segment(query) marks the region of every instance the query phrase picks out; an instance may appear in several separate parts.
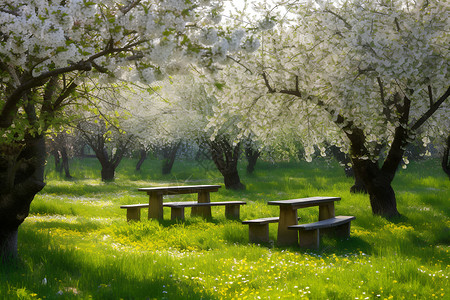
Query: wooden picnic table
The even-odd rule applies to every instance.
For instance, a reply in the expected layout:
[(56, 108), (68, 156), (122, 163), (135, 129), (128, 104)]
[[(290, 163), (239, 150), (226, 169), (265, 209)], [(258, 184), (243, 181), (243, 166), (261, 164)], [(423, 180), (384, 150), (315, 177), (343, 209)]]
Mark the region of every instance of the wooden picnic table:
[(278, 205), (280, 208), (280, 213), (278, 227), (277, 245), (282, 246), (287, 246), (298, 245), (298, 233), (292, 230), (288, 230), (288, 227), (292, 225), (297, 225), (298, 220), (297, 209), (302, 208), (315, 206), (319, 206), (319, 221), (336, 217), (335, 216), (335, 211), (334, 202), (342, 199), (339, 197), (311, 197), (307, 198), (295, 199), (287, 200), (269, 201), (268, 205)]
[[(163, 219), (163, 196), (166, 195), (193, 194), (198, 193), (198, 203), (210, 203), (210, 192), (217, 192), (221, 185), (192, 185), (190, 186), (177, 186), (155, 187), (139, 188), (138, 191), (146, 192), (149, 196), (149, 202), (148, 219)], [(211, 206), (205, 206), (203, 207), (198, 207), (194, 213), (207, 217), (211, 218)]]

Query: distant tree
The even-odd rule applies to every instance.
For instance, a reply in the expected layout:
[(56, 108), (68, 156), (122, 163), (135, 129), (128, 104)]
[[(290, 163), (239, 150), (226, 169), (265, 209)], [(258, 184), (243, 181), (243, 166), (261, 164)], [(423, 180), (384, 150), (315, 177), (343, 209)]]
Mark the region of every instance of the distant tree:
[(69, 158), (73, 154), (74, 150), (73, 149), (74, 137), (69, 134), (65, 131), (63, 131), (55, 134), (50, 134), (48, 139), (47, 139), (49, 146), (50, 153), (53, 155), (55, 162), (55, 170), (61, 174), (64, 171), (65, 178), (70, 179), (73, 177), (70, 175)]
[(139, 146), (139, 158), (137, 163), (136, 164), (135, 169), (136, 171), (140, 171), (142, 165), (146, 159), (148, 155), (149, 149), (144, 146), (141, 143)]
[(125, 155), (129, 151), (133, 141), (133, 136), (128, 134), (113, 126), (107, 124), (105, 120), (101, 119), (97, 119), (93, 122), (81, 121), (78, 126), (78, 129), (81, 135), (86, 142), (93, 150), (101, 165), (101, 177), (102, 181), (113, 181), (115, 177), (115, 173), (116, 169)]
[(243, 142), (245, 147), (244, 152), (248, 163), (246, 169), (246, 170), (248, 174), (252, 174), (255, 168), (257, 161), (261, 154), (261, 152), (257, 147), (254, 142), (250, 139), (247, 139)]
[(182, 141), (178, 141), (178, 142), (167, 144), (162, 147), (161, 150), (163, 158), (162, 169), (162, 174), (165, 175), (170, 174), (177, 155), (177, 153), (180, 147)]

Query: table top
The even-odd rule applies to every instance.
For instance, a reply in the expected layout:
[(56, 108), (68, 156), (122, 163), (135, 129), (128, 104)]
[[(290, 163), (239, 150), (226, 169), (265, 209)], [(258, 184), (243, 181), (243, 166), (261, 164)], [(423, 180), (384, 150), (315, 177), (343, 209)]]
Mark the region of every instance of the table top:
[(339, 197), (310, 197), (308, 198), (304, 198), (287, 200), (269, 201), (268, 202), (269, 205), (275, 205), (292, 207), (294, 209), (298, 208), (314, 206), (318, 206), (323, 204), (332, 203), (335, 201), (338, 201), (342, 199)]
[(191, 193), (196, 193), (204, 191), (207, 192), (211, 192), (218, 191), (218, 189), (222, 187), (219, 185), (192, 185), (190, 186), (174, 186), (156, 187), (138, 188), (138, 191), (148, 192), (146, 193), (156, 192), (160, 194), (170, 194)]

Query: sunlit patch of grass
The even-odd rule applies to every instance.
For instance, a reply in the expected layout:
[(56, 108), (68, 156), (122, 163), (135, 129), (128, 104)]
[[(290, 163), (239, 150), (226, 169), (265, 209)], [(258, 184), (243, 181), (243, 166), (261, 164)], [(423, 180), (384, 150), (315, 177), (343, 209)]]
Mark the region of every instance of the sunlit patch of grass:
[[(190, 210), (186, 209), (186, 221), (170, 221), (170, 209), (164, 208), (164, 221), (146, 220), (146, 210), (142, 210), (140, 222), (126, 222), (126, 211), (118, 207), (122, 204), (147, 203), (148, 195), (137, 191), (137, 187), (185, 184), (223, 184), (217, 171), (201, 169), (196, 162), (177, 161), (171, 176), (160, 176), (160, 161), (148, 160), (140, 173), (134, 172), (134, 161), (126, 159), (118, 170), (116, 182), (105, 184), (100, 181), (98, 166), (94, 160), (74, 160), (73, 180), (66, 181), (49, 171), (47, 175), (47, 185), (32, 203), (31, 214), (20, 228), (19, 235), (20, 259), (10, 265), (5, 265), (0, 272), (0, 299), (121, 299), (245, 299), (265, 299), (274, 298), (297, 299), (444, 299), (448, 297), (449, 281), (449, 242), (448, 178), (429, 167), (437, 164), (432, 161), (411, 162), (410, 167), (398, 174), (394, 182), (399, 210), (404, 216), (394, 222), (372, 215), (367, 194), (350, 194), (349, 189), (353, 182), (336, 163), (321, 160), (308, 164), (303, 162), (274, 164), (259, 162), (253, 176), (246, 175), (244, 164), (239, 166), (243, 183), (247, 185), (246, 191), (232, 191), (222, 188), (211, 196), (212, 201), (244, 200), (248, 204), (241, 207), (241, 220), (279, 215), (279, 207), (267, 205), (267, 201), (323, 195), (342, 197), (336, 204), (336, 214), (357, 216), (352, 223), (351, 236), (346, 240), (324, 239), (320, 249), (307, 251), (294, 247), (280, 247), (276, 246), (277, 224), (269, 224), (269, 238), (275, 242), (264, 245), (248, 244), (248, 227), (240, 222), (225, 219), (223, 207), (212, 207), (212, 220), (190, 217)], [(318, 208), (299, 209), (300, 223), (317, 220)], [(186, 195), (181, 197), (165, 198), (165, 201), (194, 200), (196, 196)]]

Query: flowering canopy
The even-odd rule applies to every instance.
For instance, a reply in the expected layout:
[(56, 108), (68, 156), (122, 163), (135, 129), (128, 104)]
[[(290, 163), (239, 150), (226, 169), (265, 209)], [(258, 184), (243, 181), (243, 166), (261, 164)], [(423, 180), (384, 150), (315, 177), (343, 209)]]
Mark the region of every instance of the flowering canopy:
[[(59, 1), (35, 0), (4, 0), (0, 5), (0, 93), (2, 100), (0, 104), (0, 126), (3, 138), (14, 140), (20, 140), (24, 133), (24, 128), (33, 127), (27, 129), (29, 133), (45, 131), (49, 118), (45, 119), (41, 105), (36, 105), (36, 115), (41, 121), (30, 126), (23, 108), (24, 102), (28, 101), (34, 105), (38, 100), (30, 97), (30, 91), (47, 84), (49, 79), (64, 75), (58, 78), (58, 88), (61, 95), (73, 92), (75, 87), (82, 83), (82, 76), (97, 74), (100, 80), (107, 81), (111, 78), (148, 83), (162, 79), (164, 75), (183, 71), (187, 64), (194, 62), (204, 67), (213, 68), (217, 62), (223, 60), (227, 52), (251, 45), (253, 40), (247, 38), (242, 30), (227, 34), (214, 28), (220, 20), (220, 1), (199, 0), (195, 1), (175, 0), (166, 1), (148, 0), (76, 0)], [(44, 109), (54, 111), (63, 105), (63, 98)]]
[[(356, 128), (362, 128), (365, 138), (365, 158), (377, 159), (379, 144), (390, 145), (398, 127), (407, 129), (410, 142), (418, 135), (422, 135), (424, 142), (429, 140), (426, 135), (444, 135), (450, 124), (450, 116), (448, 103), (449, 83), (449, 27), (446, 4), (438, 1), (307, 1), (303, 3), (280, 1), (276, 6), (266, 7), (265, 12), (279, 21), (278, 25), (269, 31), (262, 31), (262, 45), (257, 55), (240, 57), (230, 70), (231, 76), (245, 78), (242, 89), (228, 88), (229, 97), (223, 106), (229, 114), (231, 110), (243, 114), (248, 121), (239, 125), (243, 128), (252, 131), (264, 140), (272, 142), (278, 138), (296, 137), (304, 142), (307, 159), (314, 150), (313, 145), (320, 145), (326, 140), (346, 150), (348, 143), (347, 136)], [(220, 116), (213, 121), (220, 123)], [(264, 96), (267, 91), (272, 95)]]

